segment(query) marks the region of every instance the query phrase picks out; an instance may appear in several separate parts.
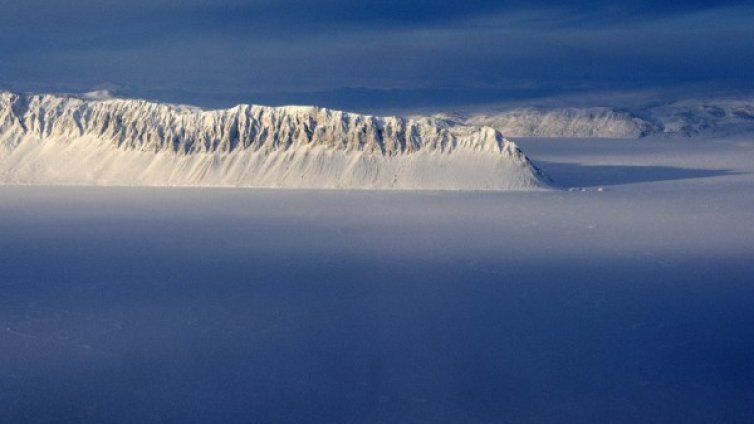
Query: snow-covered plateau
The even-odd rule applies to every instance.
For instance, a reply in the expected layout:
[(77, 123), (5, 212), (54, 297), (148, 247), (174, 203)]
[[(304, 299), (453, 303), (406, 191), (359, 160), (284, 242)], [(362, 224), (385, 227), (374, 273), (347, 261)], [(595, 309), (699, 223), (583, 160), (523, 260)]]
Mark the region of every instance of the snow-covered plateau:
[(274, 107), (241, 105), (225, 110), (205, 110), (194, 107), (125, 99), (114, 99), (100, 93), (80, 96), (43, 95), (25, 95), (3, 92), (0, 96), (0, 184), (67, 185), (270, 187), (291, 188), (429, 189), (436, 190), (531, 190), (542, 186), (538, 171), (515, 145), (494, 128), (470, 126), (428, 118), (406, 119), (394, 117), (377, 117), (304, 106)]

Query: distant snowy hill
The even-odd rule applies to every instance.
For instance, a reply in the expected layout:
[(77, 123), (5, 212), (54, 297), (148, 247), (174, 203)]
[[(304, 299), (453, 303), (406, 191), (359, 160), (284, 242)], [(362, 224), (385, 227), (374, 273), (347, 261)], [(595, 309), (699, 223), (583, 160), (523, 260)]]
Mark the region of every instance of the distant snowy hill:
[(723, 136), (754, 132), (754, 101), (732, 100), (719, 100), (703, 101), (687, 100), (666, 104), (649, 106), (632, 110), (623, 110), (605, 107), (578, 108), (574, 107), (560, 108), (519, 108), (489, 113), (473, 114), (469, 116), (458, 114), (437, 114), (434, 118), (478, 126), (490, 126), (511, 137), (587, 137), (610, 138), (638, 138), (650, 136), (671, 136), (690, 137), (698, 135)]
[(646, 118), (658, 123), (659, 128), (663, 134), (687, 136), (702, 135), (718, 135), (723, 136), (754, 132), (754, 101), (733, 100), (721, 101), (708, 101), (704, 102), (688, 100), (649, 108), (645, 111), (637, 112), (645, 114)]
[(412, 119), (374, 117), (313, 107), (271, 107), (243, 105), (224, 110), (205, 110), (195, 107), (113, 98), (106, 92), (89, 93), (81, 96), (25, 95), (3, 92), (0, 96), (0, 184), (144, 185), (165, 186), (223, 186), (319, 188), (494, 190), (525, 190), (540, 187), (539, 172), (519, 149), (494, 128), (465, 126), (452, 122), (427, 118)]
[(639, 138), (654, 131), (652, 124), (629, 113), (608, 108), (566, 108), (550, 110), (545, 110), (533, 108), (523, 108), (494, 114), (472, 116), (464, 121), (466, 124), (490, 126), (512, 136), (563, 137)]

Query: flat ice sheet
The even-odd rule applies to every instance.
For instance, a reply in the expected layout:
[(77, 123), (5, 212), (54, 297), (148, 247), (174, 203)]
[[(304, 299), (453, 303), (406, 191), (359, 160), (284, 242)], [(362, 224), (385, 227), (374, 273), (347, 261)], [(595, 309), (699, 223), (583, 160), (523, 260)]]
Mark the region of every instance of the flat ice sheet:
[(183, 423), (199, 422), (320, 423), (566, 423), (751, 423), (754, 419), (754, 145), (750, 140), (529, 140), (519, 144), (564, 190), (528, 193), (469, 193), (26, 187), (0, 187), (0, 422)]

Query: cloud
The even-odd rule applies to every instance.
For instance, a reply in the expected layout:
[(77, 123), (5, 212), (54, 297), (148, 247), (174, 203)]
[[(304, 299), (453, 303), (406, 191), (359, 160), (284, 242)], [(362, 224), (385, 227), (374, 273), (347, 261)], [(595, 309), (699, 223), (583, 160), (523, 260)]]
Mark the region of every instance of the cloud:
[(652, 89), (698, 83), (707, 87), (750, 88), (750, 76), (754, 70), (754, 41), (753, 8), (744, 2), (659, 2), (639, 1), (621, 5), (592, 1), (562, 3), (550, 1), (361, 1), (219, 0), (149, 1), (83, 0), (72, 2), (29, 0), (25, 2), (0, 0), (4, 12), (0, 17), (0, 84), (14, 88), (49, 86), (90, 88), (106, 81), (133, 88), (136, 93), (184, 93), (186, 99), (196, 97), (237, 99), (240, 92), (299, 102), (318, 103), (334, 99), (345, 107), (350, 94), (356, 106), (370, 96), (385, 103), (447, 101), (481, 102), (494, 95), (537, 96), (578, 91)]

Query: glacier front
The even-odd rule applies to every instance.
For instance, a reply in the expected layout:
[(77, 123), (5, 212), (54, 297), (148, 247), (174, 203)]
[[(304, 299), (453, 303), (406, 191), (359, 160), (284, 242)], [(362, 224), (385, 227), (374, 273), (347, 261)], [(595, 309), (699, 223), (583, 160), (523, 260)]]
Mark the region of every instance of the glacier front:
[(226, 110), (206, 110), (195, 107), (99, 96), (44, 95), (2, 92), (0, 96), (0, 184), (156, 186), (215, 186), (236, 187), (466, 190), (530, 190), (542, 187), (540, 173), (515, 144), (491, 127), (476, 127), (427, 118), (376, 117), (307, 106), (269, 107), (243, 104)]

